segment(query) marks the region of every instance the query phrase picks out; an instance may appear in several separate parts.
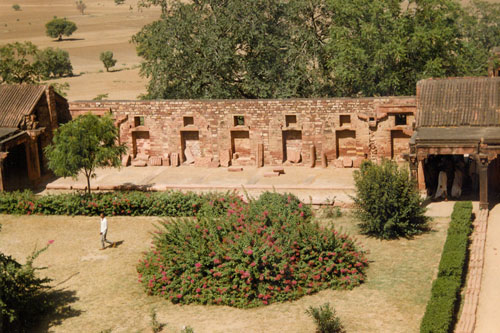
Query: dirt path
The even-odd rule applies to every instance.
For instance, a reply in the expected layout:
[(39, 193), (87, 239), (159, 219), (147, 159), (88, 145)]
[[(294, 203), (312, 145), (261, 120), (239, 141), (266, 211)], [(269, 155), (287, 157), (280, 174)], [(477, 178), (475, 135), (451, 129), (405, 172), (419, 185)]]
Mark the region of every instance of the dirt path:
[(497, 204), (490, 212), (488, 220), (488, 226), (485, 250), (485, 258), (478, 306), (476, 318), (476, 332), (480, 333), (499, 332), (498, 318), (500, 318), (500, 309), (499, 305), (500, 297), (500, 243), (500, 204)]

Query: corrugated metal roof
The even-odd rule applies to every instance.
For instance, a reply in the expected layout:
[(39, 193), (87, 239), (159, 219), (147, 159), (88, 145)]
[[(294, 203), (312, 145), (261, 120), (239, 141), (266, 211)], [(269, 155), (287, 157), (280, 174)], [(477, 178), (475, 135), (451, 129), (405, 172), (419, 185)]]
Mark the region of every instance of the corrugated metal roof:
[(474, 78), (461, 78), (429, 79), (417, 82), (417, 127), (464, 126), (500, 126), (500, 77), (476, 77)]
[(0, 85), (0, 127), (18, 127), (23, 117), (30, 114), (40, 99), (46, 88), (46, 86), (27, 85)]

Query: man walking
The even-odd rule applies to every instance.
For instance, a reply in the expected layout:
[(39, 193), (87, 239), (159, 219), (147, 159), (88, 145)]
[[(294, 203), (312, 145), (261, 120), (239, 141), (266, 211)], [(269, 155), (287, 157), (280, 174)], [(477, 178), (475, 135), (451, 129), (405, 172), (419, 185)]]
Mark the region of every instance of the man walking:
[(100, 224), (101, 225), (100, 228), (101, 242), (102, 246), (100, 250), (104, 250), (106, 248), (105, 243), (107, 243), (111, 245), (113, 248), (115, 245), (115, 243), (107, 240), (106, 238), (108, 226), (106, 217), (105, 217), (104, 213), (101, 213), (100, 216), (101, 219)]

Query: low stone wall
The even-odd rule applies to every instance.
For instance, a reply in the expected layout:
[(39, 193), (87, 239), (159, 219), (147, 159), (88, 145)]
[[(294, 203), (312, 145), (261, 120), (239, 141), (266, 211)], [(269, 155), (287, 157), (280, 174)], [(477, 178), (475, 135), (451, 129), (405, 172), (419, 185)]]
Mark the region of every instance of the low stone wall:
[(68, 103), (73, 117), (90, 112), (100, 115), (111, 112), (120, 131), (120, 141), (127, 144), (132, 160), (136, 159), (138, 164), (142, 162), (167, 165), (181, 163), (209, 166), (281, 165), (288, 164), (311, 166), (318, 164), (340, 167), (356, 167), (365, 159), (377, 160), (383, 158), (402, 160), (403, 154), (408, 153), (408, 142), (411, 135), (416, 111), (415, 97), (382, 97), (376, 98), (300, 99), (268, 100), (169, 100), (147, 101), (77, 101)]

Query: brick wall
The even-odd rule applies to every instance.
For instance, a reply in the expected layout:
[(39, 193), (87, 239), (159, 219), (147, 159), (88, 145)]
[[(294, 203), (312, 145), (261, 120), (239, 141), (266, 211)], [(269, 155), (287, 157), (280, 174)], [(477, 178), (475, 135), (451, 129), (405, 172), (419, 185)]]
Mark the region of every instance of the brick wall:
[[(167, 153), (177, 153), (185, 161), (184, 151), (187, 146), (195, 157), (218, 159), (230, 152), (235, 165), (256, 165), (258, 145), (263, 144), (264, 165), (281, 165), (286, 157), (289, 163), (311, 166), (313, 157), (316, 163), (321, 163), (322, 156), (326, 156), (328, 163), (340, 167), (356, 166), (364, 158), (377, 160), (383, 157), (400, 160), (412, 132), (416, 103), (414, 97), (382, 97), (378, 98), (298, 99), (274, 100), (172, 100), (150, 101), (78, 101), (69, 103), (72, 117), (89, 112), (101, 114), (111, 111), (120, 130), (120, 140), (128, 145), (130, 154), (138, 150), (147, 150), (150, 156), (163, 156)], [(313, 145), (317, 156), (311, 156)]]

